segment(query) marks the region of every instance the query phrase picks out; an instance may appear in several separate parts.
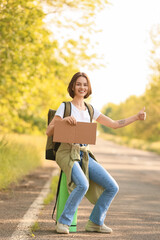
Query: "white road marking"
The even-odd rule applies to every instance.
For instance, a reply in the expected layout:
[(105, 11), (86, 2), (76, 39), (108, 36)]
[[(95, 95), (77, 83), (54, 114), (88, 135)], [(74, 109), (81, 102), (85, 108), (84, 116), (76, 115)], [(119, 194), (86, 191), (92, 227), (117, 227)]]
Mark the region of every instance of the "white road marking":
[(22, 219), (18, 225), (16, 229), (13, 233), (11, 237), (11, 240), (26, 240), (31, 239), (30, 228), (35, 222), (38, 218), (38, 213), (39, 215), (40, 210), (43, 206), (43, 201), (45, 197), (46, 197), (50, 190), (50, 186), (52, 178), (52, 177), (57, 175), (58, 173), (58, 171), (57, 170), (53, 170), (51, 178), (50, 178), (44, 186), (39, 195), (31, 205), (28, 210), (25, 214)]

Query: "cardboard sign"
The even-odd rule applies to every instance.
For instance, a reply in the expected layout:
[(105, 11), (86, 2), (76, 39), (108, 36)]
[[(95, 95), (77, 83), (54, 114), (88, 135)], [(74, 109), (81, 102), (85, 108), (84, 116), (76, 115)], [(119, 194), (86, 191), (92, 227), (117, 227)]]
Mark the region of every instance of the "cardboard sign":
[(96, 142), (96, 134), (97, 124), (95, 123), (81, 122), (77, 122), (77, 124), (75, 125), (71, 125), (68, 123), (64, 121), (56, 121), (55, 123), (54, 130), (53, 141), (55, 142), (72, 143), (91, 144), (95, 144)]

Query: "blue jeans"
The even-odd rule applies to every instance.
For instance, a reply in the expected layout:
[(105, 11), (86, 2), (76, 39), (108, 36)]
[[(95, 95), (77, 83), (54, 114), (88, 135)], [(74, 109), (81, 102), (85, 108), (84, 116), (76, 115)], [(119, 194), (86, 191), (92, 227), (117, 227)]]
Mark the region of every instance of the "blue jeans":
[[(100, 185), (104, 188), (104, 191), (97, 201), (95, 205), (89, 218), (94, 223), (99, 225), (103, 225), (106, 215), (108, 209), (112, 201), (117, 193), (119, 189), (119, 188), (116, 182), (111, 176), (102, 166), (89, 156), (89, 178), (93, 181)], [(83, 153), (81, 151), (81, 161), (79, 162), (75, 162), (72, 169), (72, 180), (76, 185), (75, 189), (72, 191), (67, 200), (65, 206), (64, 210), (61, 215), (58, 221), (63, 224), (70, 225), (71, 225), (73, 218), (74, 214), (80, 203), (87, 191), (89, 187), (89, 184), (87, 179), (81, 168), (82, 160), (82, 155)]]

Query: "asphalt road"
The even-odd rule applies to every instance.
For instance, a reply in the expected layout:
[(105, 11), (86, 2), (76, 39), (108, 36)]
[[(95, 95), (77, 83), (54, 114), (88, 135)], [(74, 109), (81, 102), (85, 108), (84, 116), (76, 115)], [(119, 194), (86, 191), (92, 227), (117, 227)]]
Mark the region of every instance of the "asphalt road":
[[(78, 210), (78, 219), (77, 232), (67, 235), (55, 233), (55, 224), (51, 217), (52, 209), (54, 202), (42, 208), (37, 221), (39, 229), (33, 233), (35, 235), (34, 239), (40, 240), (61, 239), (83, 239), (88, 240), (91, 238), (97, 240), (103, 239), (134, 240), (160, 240), (160, 156), (149, 152), (133, 149), (126, 147), (120, 146), (111, 142), (98, 139), (97, 144), (91, 148), (97, 159), (110, 173), (116, 180), (118, 182), (120, 189), (118, 194), (112, 203), (107, 215), (105, 223), (114, 230), (111, 235), (96, 233), (89, 233), (85, 232), (84, 228), (93, 207), (88, 201), (88, 200), (84, 198), (81, 203)], [(0, 195), (0, 206), (2, 210), (0, 213), (0, 239), (8, 240), (15, 230), (18, 223), (33, 200), (40, 190), (40, 185), (43, 185), (47, 178), (49, 177), (54, 166), (52, 166), (45, 168), (39, 170), (39, 174), (32, 174), (38, 178), (37, 183), (26, 183), (32, 179), (31, 175), (27, 178), (25, 184), (29, 184), (30, 188), (27, 188), (27, 194), (24, 190), (20, 193), (22, 199), (18, 200), (18, 187), (15, 187), (9, 191)], [(15, 208), (17, 215), (16, 213), (14, 218)], [(35, 187), (32, 189), (32, 184)], [(15, 202), (15, 195), (17, 198)], [(13, 203), (16, 203), (15, 207)], [(33, 237), (28, 238), (33, 239)]]

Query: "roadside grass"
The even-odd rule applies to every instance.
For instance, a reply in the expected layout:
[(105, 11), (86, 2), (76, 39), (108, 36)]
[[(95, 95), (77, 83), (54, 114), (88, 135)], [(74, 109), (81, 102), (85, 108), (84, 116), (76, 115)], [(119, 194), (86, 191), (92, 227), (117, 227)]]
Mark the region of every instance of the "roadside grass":
[(38, 222), (36, 222), (31, 226), (30, 231), (30, 233), (33, 238), (35, 237), (34, 232), (38, 231), (40, 228)]
[(127, 137), (122, 136), (121, 138), (121, 136), (117, 136), (109, 134), (104, 134), (100, 133), (99, 136), (100, 137), (103, 139), (112, 141), (121, 145), (125, 145), (130, 147), (144, 150), (154, 152), (160, 154), (160, 141), (155, 142), (151, 142), (140, 139), (131, 139)]
[(50, 187), (50, 191), (44, 200), (44, 205), (50, 204), (53, 200), (55, 196), (57, 189), (58, 182), (59, 178), (59, 176), (54, 176), (52, 179)]
[(6, 189), (11, 183), (15, 182), (15, 183), (19, 180), (25, 175), (36, 168), (38, 166), (42, 165), (42, 164), (44, 157), (45, 140), (46, 140), (44, 136), (18, 135), (20, 134), (9, 134), (7, 135), (0, 135), (0, 189)]

